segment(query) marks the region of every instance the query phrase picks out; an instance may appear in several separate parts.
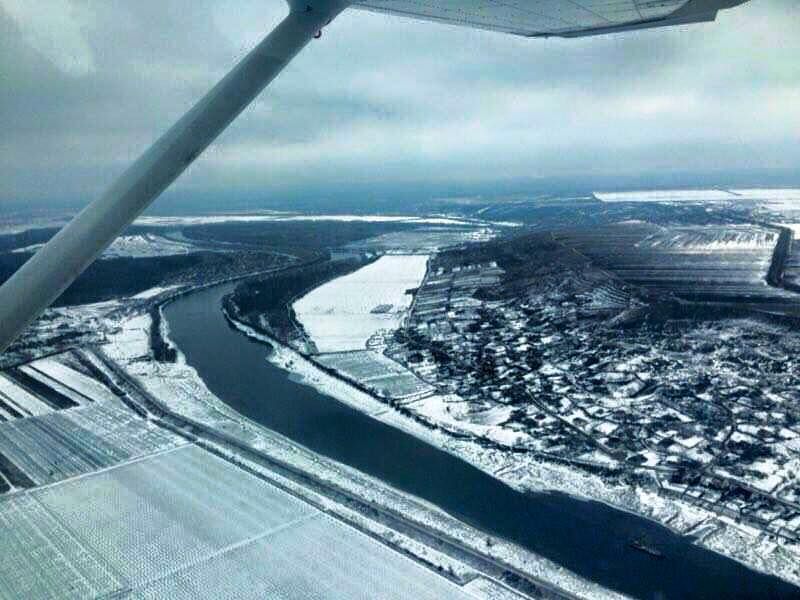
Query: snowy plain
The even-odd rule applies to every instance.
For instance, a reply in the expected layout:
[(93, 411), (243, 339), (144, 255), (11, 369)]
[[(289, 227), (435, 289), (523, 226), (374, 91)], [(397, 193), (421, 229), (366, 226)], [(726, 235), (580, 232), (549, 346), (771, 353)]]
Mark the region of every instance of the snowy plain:
[[(161, 236), (150, 234), (126, 235), (118, 237), (100, 256), (104, 259), (129, 257), (134, 258), (165, 256), (187, 254), (197, 250), (193, 245), (169, 239)], [(40, 243), (14, 249), (13, 253), (32, 253), (38, 251), (44, 244)]]
[(594, 196), (604, 202), (725, 202), (746, 200), (747, 201), (760, 201), (770, 204), (799, 206), (800, 202), (800, 189), (794, 188), (764, 188), (726, 189), (682, 189), (644, 190), (613, 192), (606, 192), (602, 191), (594, 192)]
[(376, 261), (350, 274), (336, 279), (312, 290), (293, 304), (297, 318), (320, 352), (331, 352), (364, 349), (369, 338), (379, 330), (398, 328), (413, 298), (405, 291), (418, 287), (424, 276), (428, 259), (427, 255), (393, 255), (381, 257)]
[(315, 222), (360, 222), (379, 223), (384, 222), (426, 224), (447, 225), (463, 225), (469, 221), (448, 217), (432, 216), (428, 217), (381, 215), (351, 215), (347, 214), (319, 215), (305, 215), (275, 212), (254, 214), (224, 214), (201, 216), (180, 216), (170, 217), (148, 216), (141, 217), (134, 222), (138, 225), (153, 226), (176, 226), (199, 225), (226, 223), (246, 223), (300, 221)]

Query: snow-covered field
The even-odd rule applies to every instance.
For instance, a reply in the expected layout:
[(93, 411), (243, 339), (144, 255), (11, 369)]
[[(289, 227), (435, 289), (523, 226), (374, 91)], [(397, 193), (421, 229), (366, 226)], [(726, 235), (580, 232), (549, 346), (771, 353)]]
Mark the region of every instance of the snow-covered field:
[[(298, 319), (320, 352), (331, 352), (364, 349), (369, 338), (380, 330), (398, 328), (413, 298), (405, 292), (419, 285), (424, 276), (428, 257), (424, 255), (396, 255), (383, 257), (351, 274), (338, 278), (315, 289), (294, 303), (293, 307)], [(377, 308), (382, 312), (374, 312)]]
[(141, 292), (131, 297), (137, 299), (150, 299), (155, 297), (163, 293), (173, 291), (181, 287), (180, 283), (172, 286), (157, 286)]
[(410, 371), (400, 364), (378, 352), (366, 350), (337, 353), (327, 353), (315, 356), (315, 361), (335, 370), (346, 379), (357, 383), (383, 398), (405, 399), (419, 397), (430, 394), (434, 391), (432, 387), (421, 380)]
[(440, 225), (464, 225), (470, 222), (450, 217), (438, 216), (420, 217), (414, 216), (366, 215), (350, 215), (346, 214), (336, 215), (306, 215), (275, 212), (245, 215), (226, 214), (199, 216), (179, 216), (171, 217), (149, 216), (141, 217), (134, 222), (138, 225), (149, 226), (176, 226), (199, 225), (226, 223), (242, 223), (304, 221), (338, 222), (401, 223)]
[[(101, 258), (113, 258), (132, 257), (137, 258), (186, 254), (197, 250), (192, 244), (172, 240), (161, 236), (150, 234), (142, 235), (131, 235), (118, 237), (102, 254)], [(44, 244), (36, 244), (15, 249), (14, 253), (31, 253), (37, 251)]]
[(94, 379), (75, 370), (53, 358), (45, 358), (30, 363), (30, 367), (46, 375), (67, 387), (78, 392), (83, 396), (96, 402), (111, 401), (116, 401), (117, 397), (111, 390)]
[(742, 197), (763, 200), (773, 202), (792, 204), (796, 208), (800, 208), (800, 189), (796, 188), (749, 188), (747, 189), (733, 189), (732, 192)]
[[(67, 399), (78, 406), (88, 403), (92, 403), (90, 399), (85, 397), (75, 390), (63, 384), (58, 378), (54, 378), (47, 374), (42, 372), (35, 368), (30, 364), (20, 366), (18, 371), (27, 376), (33, 381), (37, 382), (46, 388)], [(50, 393), (45, 393), (43, 397), (50, 398)]]
[(32, 394), (11, 379), (0, 373), (0, 408), (5, 404), (17, 413), (26, 416), (35, 416), (49, 413), (52, 409), (48, 404)]
[(192, 244), (172, 240), (161, 236), (150, 234), (145, 235), (123, 236), (117, 238), (103, 254), (104, 258), (165, 256), (169, 255), (186, 254), (197, 250)]
[(91, 403), (82, 407), (52, 412), (44, 415), (13, 420), (0, 424), (0, 452), (16, 465), (37, 484), (47, 484), (114, 465), (138, 457), (182, 445), (186, 441), (171, 432), (139, 418), (129, 410), (105, 403)]
[(648, 190), (617, 192), (594, 192), (595, 197), (604, 202), (707, 202), (736, 200), (738, 196), (726, 190), (714, 189), (684, 189), (682, 190)]
[(131, 593), (138, 598), (220, 598), (416, 598), (430, 600), (471, 597), (455, 584), (292, 495), (195, 446), (187, 445), (146, 458), (0, 500), (0, 598), (92, 597)]
[(800, 208), (800, 189), (782, 188), (749, 188), (745, 189), (691, 189), (669, 190), (647, 190), (616, 192), (594, 192), (595, 197), (604, 202), (724, 202), (745, 200), (750, 201), (759, 201), (769, 204), (779, 205), (796, 208)]

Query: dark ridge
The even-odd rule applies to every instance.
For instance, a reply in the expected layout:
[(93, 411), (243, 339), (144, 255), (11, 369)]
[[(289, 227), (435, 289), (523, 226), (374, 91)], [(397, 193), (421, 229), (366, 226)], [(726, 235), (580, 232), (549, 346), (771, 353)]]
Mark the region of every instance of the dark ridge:
[(419, 227), (414, 223), (343, 221), (334, 224), (322, 221), (276, 221), (278, 222), (221, 223), (186, 227), (182, 229), (183, 235), (190, 240), (223, 243), (236, 247), (262, 250), (275, 249), (293, 254), (305, 260), (311, 259), (320, 250), (343, 246), (349, 243), (396, 231), (409, 230)]
[(2, 453), (0, 451), (0, 471), (13, 486), (23, 488), (28, 488), (35, 487), (35, 482), (31, 479)]
[(71, 408), (79, 405), (74, 401), (31, 377), (17, 368), (13, 368), (5, 372), (21, 386), (45, 402), (53, 408), (57, 410)]
[(792, 244), (793, 235), (790, 229), (781, 227), (777, 243), (776, 243), (767, 276), (767, 282), (774, 287), (783, 287), (783, 276), (786, 263)]
[[(148, 289), (166, 283), (195, 282), (263, 268), (267, 255), (273, 261), (275, 256), (261, 252), (221, 252), (201, 251), (188, 254), (152, 257), (125, 257), (96, 260), (69, 286), (52, 305), (63, 306), (95, 303), (134, 295)], [(0, 253), (0, 284), (7, 279), (30, 258), (30, 254), (14, 253)]]
[(25, 416), (9, 404), (3, 400), (2, 396), (0, 396), (0, 406), (2, 406), (5, 412), (9, 413), (15, 418), (21, 418)]
[[(46, 242), (58, 231), (58, 228), (44, 228), (32, 229), (17, 233), (0, 235), (0, 253), (9, 252), (15, 249)], [(28, 254), (21, 254), (24, 258), (28, 258)]]

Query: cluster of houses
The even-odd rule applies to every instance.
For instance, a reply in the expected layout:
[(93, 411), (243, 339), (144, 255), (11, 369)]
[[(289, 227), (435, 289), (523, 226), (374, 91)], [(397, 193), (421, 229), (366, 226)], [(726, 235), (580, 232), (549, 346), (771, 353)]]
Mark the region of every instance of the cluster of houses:
[(720, 319), (703, 321), (647, 320), (621, 326), (621, 316), (632, 313), (640, 316), (647, 308), (611, 277), (599, 284), (596, 274), (570, 270), (538, 280), (526, 293), (511, 296), (495, 293), (503, 282), (504, 271), (494, 262), (439, 266), (434, 259), (402, 329), (386, 342), (385, 352), (438, 391), (470, 405), (460, 418), (467, 420), (503, 406), (512, 408), (503, 426), (514, 452), (525, 451), (544, 460), (551, 459), (643, 482), (659, 491), (708, 508), (793, 543), (800, 542), (800, 390), (800, 333), (751, 319)]

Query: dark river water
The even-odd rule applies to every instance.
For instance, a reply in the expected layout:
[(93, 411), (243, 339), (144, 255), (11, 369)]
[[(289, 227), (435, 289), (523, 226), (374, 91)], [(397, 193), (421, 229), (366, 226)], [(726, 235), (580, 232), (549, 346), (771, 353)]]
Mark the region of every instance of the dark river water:
[[(195, 367), (211, 391), (238, 412), (312, 450), (353, 467), (434, 504), (454, 516), (493, 535), (506, 538), (586, 578), (638, 598), (800, 598), (800, 590), (776, 578), (760, 574), (718, 554), (696, 547), (686, 538), (652, 522), (601, 503), (586, 501), (560, 494), (518, 492), (469, 464), (412, 436), (370, 418), (305, 385), (291, 380), (286, 372), (266, 362), (267, 347), (230, 328), (221, 311), (221, 298), (232, 289), (233, 283), (186, 295), (164, 308), (172, 336), (190, 364)], [(659, 560), (627, 546), (630, 540), (643, 536), (666, 555)]]

